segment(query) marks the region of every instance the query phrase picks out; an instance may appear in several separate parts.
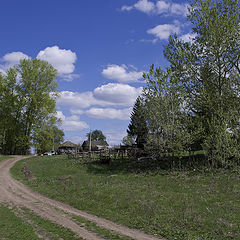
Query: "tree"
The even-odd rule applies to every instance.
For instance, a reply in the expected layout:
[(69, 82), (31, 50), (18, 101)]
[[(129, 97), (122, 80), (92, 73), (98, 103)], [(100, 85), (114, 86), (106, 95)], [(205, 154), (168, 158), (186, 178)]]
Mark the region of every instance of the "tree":
[(227, 164), (234, 159), (239, 159), (240, 153), (239, 141), (240, 87), (240, 30), (239, 26), (240, 18), (240, 2), (231, 0), (193, 0), (191, 6), (189, 19), (193, 25), (193, 33), (196, 37), (190, 42), (185, 42), (177, 37), (176, 35), (170, 36), (168, 43), (165, 47), (164, 54), (170, 64), (165, 71), (160, 68), (156, 68), (152, 65), (149, 72), (143, 76), (148, 84), (143, 93), (143, 97), (145, 101), (146, 115), (149, 131), (148, 138), (148, 142), (162, 152), (174, 153), (180, 151), (191, 149), (199, 143), (205, 150), (209, 160), (214, 165), (223, 165)]
[(189, 19), (193, 25), (193, 32), (196, 36), (192, 43), (185, 43), (174, 36), (170, 37), (169, 42), (165, 48), (165, 56), (169, 61), (172, 74), (179, 79), (179, 84), (188, 97), (185, 99), (185, 103), (188, 107), (191, 113), (192, 125), (196, 126), (197, 136), (202, 135), (202, 145), (211, 161), (215, 163), (225, 164), (232, 158), (238, 159), (240, 156), (239, 148), (237, 143), (239, 138), (238, 133), (239, 126), (240, 100), (240, 69), (239, 65), (240, 43), (240, 34), (239, 29), (240, 15), (239, 13), (240, 5), (239, 1), (227, 0), (194, 0), (192, 3), (192, 9), (190, 12)]
[(143, 95), (145, 102), (145, 106), (147, 110), (144, 115), (148, 125), (149, 134), (148, 135), (148, 146), (153, 152), (166, 154), (171, 153), (177, 153), (183, 151), (189, 136), (186, 132), (186, 125), (187, 113), (184, 104), (184, 100), (185, 98), (178, 81), (178, 78), (175, 78), (171, 71), (171, 69), (163, 70), (159, 67), (155, 68), (153, 64), (150, 69), (149, 73), (143, 75), (148, 85), (144, 88)]
[(146, 143), (146, 142), (148, 131), (147, 125), (145, 117), (144, 102), (142, 98), (138, 97), (133, 108), (130, 119), (130, 123), (128, 126), (127, 132), (129, 136), (136, 138), (136, 142), (138, 146), (138, 147), (143, 148), (143, 144)]
[(124, 145), (131, 146), (135, 143), (135, 140), (133, 139), (134, 138), (129, 135), (128, 135), (124, 137), (123, 136), (122, 142)]
[(97, 130), (97, 129), (87, 134), (88, 139), (90, 142), (90, 134), (91, 136), (91, 140), (94, 141), (105, 141), (106, 139), (106, 138), (102, 132), (101, 130)]
[(34, 133), (49, 116), (55, 113), (55, 102), (57, 83), (55, 79), (57, 72), (51, 65), (44, 61), (36, 59), (31, 60), (23, 60), (17, 65), (7, 71), (6, 76), (1, 76), (0, 89), (1, 93), (0, 104), (0, 113), (1, 121), (0, 132), (3, 137), (4, 135), (4, 140), (1, 147), (4, 154), (24, 154), (28, 153)]
[(64, 134), (63, 130), (59, 129), (56, 124), (56, 120), (55, 117), (51, 117), (48, 122), (44, 122), (41, 127), (34, 131), (33, 140), (35, 148), (37, 152), (38, 153), (42, 153), (47, 152), (51, 150), (57, 150), (61, 143), (63, 142), (64, 138)]

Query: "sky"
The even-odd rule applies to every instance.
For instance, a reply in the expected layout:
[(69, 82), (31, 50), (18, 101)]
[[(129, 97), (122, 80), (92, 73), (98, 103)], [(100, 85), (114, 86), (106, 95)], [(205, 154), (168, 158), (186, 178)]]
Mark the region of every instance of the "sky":
[(169, 36), (175, 33), (184, 41), (190, 41), (194, 36), (191, 31), (191, 26), (186, 18), (188, 2), (180, 0), (116, 0), (5, 0), (1, 0), (1, 9), (0, 20), (1, 24), (0, 51), (0, 72), (5, 73), (7, 69), (25, 58), (35, 58), (46, 60), (58, 70), (58, 83), (59, 97), (57, 101), (57, 116), (63, 120), (60, 128), (64, 130), (65, 140), (69, 140), (75, 143), (80, 143), (86, 140), (86, 134), (91, 130), (99, 129), (104, 133), (110, 146), (121, 143), (122, 138), (127, 135), (126, 130), (130, 121), (130, 117), (135, 100), (141, 93), (145, 83), (142, 77), (142, 72), (148, 72), (150, 66), (153, 62), (156, 66), (166, 67), (168, 64), (163, 55), (163, 50)]

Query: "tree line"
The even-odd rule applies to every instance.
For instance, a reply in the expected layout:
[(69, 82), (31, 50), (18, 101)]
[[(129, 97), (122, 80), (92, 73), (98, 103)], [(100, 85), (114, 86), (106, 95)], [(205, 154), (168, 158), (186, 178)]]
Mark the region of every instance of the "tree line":
[(57, 71), (49, 64), (45, 61), (34, 59), (24, 59), (17, 65), (7, 70), (6, 74), (0, 74), (0, 153), (5, 154), (26, 154), (30, 152), (31, 146), (34, 146), (38, 152), (48, 151), (61, 142), (64, 134), (62, 130), (58, 129), (57, 124), (57, 118), (55, 117), (56, 109), (57, 83), (55, 79), (57, 76)]
[(239, 1), (231, 0), (195, 0), (191, 2), (188, 18), (193, 27), (192, 32), (196, 36), (189, 42), (185, 42), (174, 35), (169, 37), (169, 41), (164, 48), (164, 55), (170, 65), (165, 69), (152, 65), (148, 73), (143, 74), (146, 84), (142, 94), (136, 101), (131, 117), (131, 121), (128, 128), (128, 135), (135, 138), (138, 145), (144, 144), (152, 153), (171, 156), (182, 156), (184, 152), (203, 150), (208, 160), (214, 165), (226, 166), (240, 159), (240, 131), (239, 127), (240, 121), (240, 17), (240, 6)]

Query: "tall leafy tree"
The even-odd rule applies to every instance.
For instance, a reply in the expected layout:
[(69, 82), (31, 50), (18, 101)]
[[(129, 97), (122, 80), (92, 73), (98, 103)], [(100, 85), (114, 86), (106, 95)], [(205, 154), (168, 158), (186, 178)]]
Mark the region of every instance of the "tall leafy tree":
[(91, 136), (91, 140), (94, 141), (104, 141), (106, 140), (106, 136), (103, 134), (101, 130), (97, 130), (97, 129), (93, 131), (88, 133), (87, 136), (89, 141), (90, 139), (90, 134)]
[(3, 133), (4, 138), (4, 142), (1, 147), (3, 153), (13, 154), (14, 153), (19, 153), (24, 154), (28, 152), (31, 144), (34, 131), (40, 127), (42, 122), (49, 118), (49, 116), (55, 113), (55, 101), (57, 85), (55, 78), (57, 76), (57, 72), (51, 65), (44, 61), (36, 59), (31, 60), (22, 60), (20, 64), (8, 70), (6, 76), (1, 76), (0, 89), (2, 96), (0, 99), (0, 115), (2, 124), (0, 128)]
[(165, 48), (165, 56), (169, 60), (172, 73), (179, 79), (179, 83), (183, 88), (188, 97), (185, 102), (192, 114), (192, 123), (196, 128), (197, 136), (202, 135), (202, 146), (206, 149), (209, 159), (216, 163), (224, 164), (232, 158), (239, 158), (238, 136), (240, 105), (240, 79), (239, 59), (240, 49), (240, 33), (239, 29), (240, 15), (239, 13), (240, 5), (239, 1), (227, 0), (194, 0), (192, 3), (192, 9), (190, 12), (189, 19), (193, 25), (193, 32), (196, 36), (191, 43), (185, 43), (177, 38), (176, 36), (170, 37), (168, 45)]
[(143, 75), (147, 83), (147, 87), (144, 88), (143, 95), (145, 99), (145, 106), (147, 110), (145, 113), (145, 122), (147, 119), (149, 131), (148, 138), (148, 144), (152, 149), (158, 153), (171, 153), (183, 151), (187, 141), (186, 140), (188, 135), (186, 129), (186, 123), (187, 115), (186, 110), (184, 105), (184, 101), (185, 97), (183, 93), (180, 85), (177, 78), (176, 79), (169, 68), (165, 71), (159, 67), (155, 68), (153, 64), (150, 69), (149, 73)]

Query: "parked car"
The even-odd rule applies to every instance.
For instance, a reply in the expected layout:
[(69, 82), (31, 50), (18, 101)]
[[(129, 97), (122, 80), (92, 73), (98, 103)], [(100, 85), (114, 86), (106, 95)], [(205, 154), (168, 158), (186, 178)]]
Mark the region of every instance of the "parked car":
[(56, 155), (58, 153), (53, 150), (52, 150), (48, 152), (46, 152), (42, 155), (48, 155), (49, 156)]

